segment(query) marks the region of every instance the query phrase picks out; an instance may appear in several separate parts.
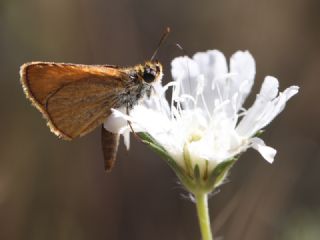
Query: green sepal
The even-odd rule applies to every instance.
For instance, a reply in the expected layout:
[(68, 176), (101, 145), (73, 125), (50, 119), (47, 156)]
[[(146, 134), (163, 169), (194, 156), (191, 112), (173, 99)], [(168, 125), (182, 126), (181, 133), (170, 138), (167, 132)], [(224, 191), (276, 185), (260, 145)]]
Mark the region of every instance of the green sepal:
[(266, 131), (264, 130), (260, 130), (256, 132), (253, 137), (259, 137)]
[(238, 158), (232, 158), (232, 159), (224, 161), (216, 166), (213, 170), (209, 176), (207, 183), (207, 187), (210, 189), (213, 189), (221, 184), (225, 178), (229, 170), (233, 165), (237, 159)]

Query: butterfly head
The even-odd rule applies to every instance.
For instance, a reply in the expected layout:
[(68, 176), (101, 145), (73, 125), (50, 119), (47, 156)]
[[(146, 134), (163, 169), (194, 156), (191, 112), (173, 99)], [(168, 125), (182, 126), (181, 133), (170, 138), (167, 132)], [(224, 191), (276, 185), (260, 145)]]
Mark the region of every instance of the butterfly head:
[(143, 65), (141, 67), (139, 72), (141, 77), (145, 82), (150, 84), (159, 81), (161, 81), (163, 74), (163, 68), (160, 62), (156, 61), (152, 61), (147, 62)]

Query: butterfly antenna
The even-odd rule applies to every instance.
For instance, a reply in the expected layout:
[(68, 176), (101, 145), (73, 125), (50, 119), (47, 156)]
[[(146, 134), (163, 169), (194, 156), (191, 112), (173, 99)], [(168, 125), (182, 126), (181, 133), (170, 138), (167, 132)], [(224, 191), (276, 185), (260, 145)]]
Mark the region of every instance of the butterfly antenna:
[(152, 56), (150, 59), (150, 61), (153, 61), (157, 54), (163, 42), (165, 41), (169, 34), (171, 30), (168, 26), (164, 31), (157, 46), (157, 47)]

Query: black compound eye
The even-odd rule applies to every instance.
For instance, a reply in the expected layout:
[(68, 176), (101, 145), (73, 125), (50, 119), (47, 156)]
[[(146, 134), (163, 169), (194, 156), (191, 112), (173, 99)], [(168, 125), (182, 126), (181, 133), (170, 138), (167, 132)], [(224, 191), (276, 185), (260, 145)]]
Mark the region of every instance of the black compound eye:
[(150, 83), (154, 81), (156, 76), (156, 72), (152, 69), (151, 68), (147, 68), (144, 70), (143, 77), (144, 81), (148, 83)]

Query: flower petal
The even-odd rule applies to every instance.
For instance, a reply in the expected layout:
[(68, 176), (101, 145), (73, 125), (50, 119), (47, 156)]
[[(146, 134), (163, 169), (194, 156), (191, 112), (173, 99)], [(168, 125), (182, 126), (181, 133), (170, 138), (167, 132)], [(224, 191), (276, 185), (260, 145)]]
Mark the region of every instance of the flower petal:
[(198, 64), (192, 59), (186, 56), (182, 57), (178, 57), (174, 59), (171, 63), (171, 70), (172, 76), (176, 82), (180, 85), (180, 88), (176, 88), (177, 92), (176, 91), (176, 95), (185, 94), (191, 95), (195, 98), (196, 96), (197, 82), (196, 80), (200, 74), (200, 72)]
[(208, 81), (208, 84), (212, 83), (212, 81), (216, 81), (222, 78), (221, 77), (221, 76), (225, 76), (227, 74), (228, 70), (226, 59), (223, 53), (217, 50), (208, 50), (210, 51), (196, 53), (193, 57), (194, 61), (198, 64), (200, 71)]
[[(217, 101), (222, 102), (223, 100), (221, 94), (224, 91), (225, 79), (228, 75), (227, 63), (223, 53), (217, 50), (211, 50), (206, 52), (200, 52), (195, 54), (192, 59), (184, 57), (175, 58), (172, 62), (172, 76), (179, 85), (175, 89), (173, 96), (178, 96), (182, 94), (190, 94), (196, 101), (197, 107), (198, 107), (207, 112), (212, 110), (208, 109), (208, 105)], [(190, 109), (188, 104), (184, 103), (183, 106)]]
[(129, 150), (130, 146), (130, 130), (129, 132), (128, 130), (124, 132), (123, 135), (124, 143), (126, 147), (127, 150)]
[(273, 163), (275, 155), (276, 155), (277, 151), (273, 148), (265, 145), (264, 141), (262, 139), (258, 138), (252, 138), (251, 140), (252, 148), (253, 148), (259, 152), (265, 160), (269, 162), (269, 163)]
[(299, 88), (296, 86), (292, 86), (288, 88), (277, 97), (279, 83), (277, 79), (271, 76), (267, 76), (264, 81), (261, 88), (260, 92), (257, 97), (253, 105), (247, 112), (243, 118), (237, 126), (237, 130), (238, 134), (244, 137), (251, 137), (258, 131), (270, 123), (284, 108), (287, 101), (293, 96), (297, 93)]
[(231, 81), (226, 84), (228, 88), (229, 99), (236, 95), (237, 96), (235, 108), (237, 112), (243, 104), (246, 98), (250, 92), (253, 85), (256, 71), (255, 61), (251, 54), (247, 51), (238, 51), (234, 54), (233, 54), (230, 60), (230, 79)]
[(260, 94), (259, 92), (260, 97), (266, 100), (270, 100), (276, 97), (278, 93), (279, 83), (278, 79), (277, 79), (274, 77), (270, 76), (266, 76), (260, 90)]
[(225, 80), (227, 76), (228, 71), (227, 62), (225, 57), (223, 53), (217, 50), (208, 50), (210, 51), (196, 53), (193, 57), (194, 61), (197, 63), (200, 70), (200, 75), (203, 78), (197, 78), (203, 80), (198, 83), (204, 85), (200, 88), (203, 90), (202, 94), (204, 98), (199, 100), (197, 106), (207, 111), (208, 105), (210, 105), (216, 101), (222, 102), (225, 89)]
[(119, 133), (123, 127), (125, 127), (127, 124), (127, 119), (124, 119), (120, 113), (124, 114), (125, 110), (126, 109), (122, 108), (111, 112), (113, 113), (108, 117), (104, 123), (104, 128), (110, 132), (115, 133)]

